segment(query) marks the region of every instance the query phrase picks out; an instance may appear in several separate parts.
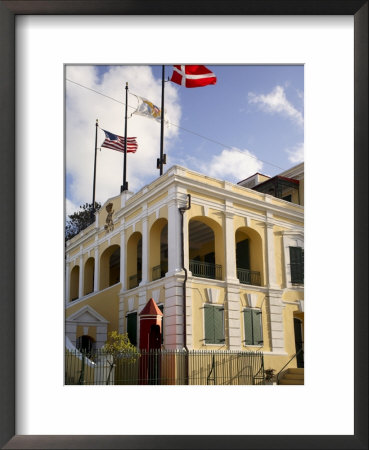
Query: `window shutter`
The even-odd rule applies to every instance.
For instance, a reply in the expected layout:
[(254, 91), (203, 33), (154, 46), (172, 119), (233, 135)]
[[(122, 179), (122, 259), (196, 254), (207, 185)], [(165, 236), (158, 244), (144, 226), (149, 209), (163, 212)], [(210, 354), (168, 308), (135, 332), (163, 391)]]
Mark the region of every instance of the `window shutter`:
[(136, 346), (137, 344), (137, 313), (135, 312), (136, 313), (131, 313), (127, 315), (127, 329), (128, 337), (132, 345)]
[(224, 338), (223, 314), (223, 308), (215, 307), (214, 305), (213, 309), (214, 319), (214, 331), (215, 343), (219, 344), (223, 344), (225, 339)]
[(252, 310), (253, 331), (253, 339), (254, 345), (258, 345), (263, 344), (262, 325), (262, 314), (260, 310)]
[(215, 338), (214, 331), (214, 318), (213, 307), (209, 305), (205, 305), (204, 308), (204, 312), (205, 332), (205, 343), (214, 343)]
[(245, 309), (244, 312), (244, 319), (245, 339), (245, 345), (253, 345), (253, 327), (252, 314), (252, 310), (250, 309)]
[(304, 282), (304, 253), (302, 247), (289, 247), (290, 253), (291, 282), (294, 283), (299, 283), (299, 284)]

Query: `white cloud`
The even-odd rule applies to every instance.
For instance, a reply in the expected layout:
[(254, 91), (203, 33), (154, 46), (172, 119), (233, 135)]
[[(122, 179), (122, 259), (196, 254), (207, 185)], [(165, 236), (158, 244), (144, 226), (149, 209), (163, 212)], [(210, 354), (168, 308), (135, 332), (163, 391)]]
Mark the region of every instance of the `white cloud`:
[(284, 88), (280, 86), (276, 86), (269, 94), (265, 95), (257, 95), (251, 92), (248, 95), (249, 103), (256, 104), (264, 111), (273, 114), (277, 113), (282, 114), (290, 118), (294, 121), (299, 125), (302, 126), (304, 121), (302, 113), (295, 108), (288, 100), (286, 96)]
[(72, 202), (68, 199), (66, 199), (65, 208), (66, 217), (67, 216), (71, 215), (75, 212), (79, 210), (80, 210), (80, 205), (78, 205)]
[[(98, 117), (100, 127), (124, 137), (124, 125), (125, 105), (118, 102), (125, 103), (125, 82), (129, 82), (129, 92), (145, 97), (160, 107), (161, 101), (161, 80), (155, 78), (149, 66), (113, 66), (99, 79), (96, 66), (67, 66), (67, 78), (118, 100), (117, 102), (74, 84), (66, 80), (66, 169), (71, 182), (68, 186), (67, 214), (70, 205), (78, 205), (92, 201), (95, 136), (95, 124)], [(160, 151), (160, 123), (146, 117), (134, 116), (128, 120), (128, 135), (137, 137), (138, 147), (136, 154), (127, 154), (127, 178), (129, 189), (135, 191), (157, 177), (156, 161)], [(103, 147), (97, 154), (96, 195), (96, 201), (103, 203), (110, 197), (119, 194), (123, 178), (123, 154)], [(176, 89), (167, 82), (165, 96), (165, 109), (173, 123), (180, 123), (181, 112)], [(169, 152), (178, 133), (178, 127), (165, 128), (165, 150)], [(128, 116), (137, 104), (136, 97), (128, 95)], [(104, 140), (104, 133), (98, 129), (98, 148)]]
[(303, 143), (299, 143), (294, 147), (285, 151), (289, 154), (288, 158), (291, 163), (296, 164), (300, 163), (304, 161), (304, 145)]
[(212, 156), (210, 162), (206, 163), (200, 161), (192, 157), (188, 160), (186, 165), (194, 167), (194, 170), (199, 171), (206, 175), (235, 183), (236, 183), (262, 170), (263, 163), (259, 160), (248, 150), (244, 149), (233, 148), (231, 149), (224, 149), (218, 154)]

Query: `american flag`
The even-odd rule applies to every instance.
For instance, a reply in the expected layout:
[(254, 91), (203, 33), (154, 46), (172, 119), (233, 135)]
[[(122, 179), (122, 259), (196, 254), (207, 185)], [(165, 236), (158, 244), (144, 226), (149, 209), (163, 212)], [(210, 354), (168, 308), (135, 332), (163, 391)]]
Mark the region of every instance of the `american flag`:
[[(124, 153), (125, 142), (125, 138), (114, 134), (105, 130), (103, 130), (105, 134), (105, 139), (101, 147), (112, 149)], [(130, 153), (135, 153), (138, 147), (137, 140), (136, 142), (136, 137), (127, 137), (127, 153), (132, 152)]]

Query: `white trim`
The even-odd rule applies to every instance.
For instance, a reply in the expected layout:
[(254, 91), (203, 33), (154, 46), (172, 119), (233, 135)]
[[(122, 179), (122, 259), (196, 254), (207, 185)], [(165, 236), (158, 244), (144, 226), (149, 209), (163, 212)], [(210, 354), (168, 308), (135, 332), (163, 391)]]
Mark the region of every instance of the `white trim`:
[(285, 279), (285, 284), (286, 288), (290, 289), (297, 288), (303, 288), (303, 284), (295, 284), (291, 283), (290, 257), (289, 247), (300, 247), (304, 250), (304, 236), (303, 232), (295, 231), (283, 231), (282, 236), (284, 261), (284, 264), (282, 260), (282, 265), (284, 273)]
[(221, 292), (220, 289), (212, 288), (206, 288), (207, 297), (210, 304), (217, 304)]
[(79, 317), (83, 315), (83, 314), (87, 312), (92, 315), (95, 320), (94, 321), (90, 321), (84, 322), (82, 323), (91, 324), (106, 324), (111, 323), (106, 319), (89, 305), (86, 305), (82, 307), (82, 308), (75, 312), (73, 314), (66, 318), (65, 322), (68, 323), (74, 323), (79, 322)]

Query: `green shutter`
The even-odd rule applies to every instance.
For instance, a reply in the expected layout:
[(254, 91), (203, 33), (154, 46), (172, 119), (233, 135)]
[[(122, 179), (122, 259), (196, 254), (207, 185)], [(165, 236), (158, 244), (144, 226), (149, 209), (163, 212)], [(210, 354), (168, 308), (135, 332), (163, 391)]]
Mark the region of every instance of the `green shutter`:
[(213, 308), (214, 320), (214, 331), (215, 343), (219, 344), (223, 344), (225, 339), (224, 338), (224, 333), (223, 314), (224, 310), (222, 308), (214, 306)]
[(260, 310), (252, 310), (253, 331), (253, 341), (254, 345), (259, 345), (263, 343), (262, 326), (262, 315)]
[(263, 344), (262, 323), (262, 317), (260, 309), (252, 309), (248, 308), (244, 310), (244, 317), (245, 339), (245, 345), (259, 345)]
[(214, 332), (214, 328), (213, 324), (214, 322), (213, 318), (214, 316), (213, 311), (213, 307), (209, 305), (205, 305), (204, 307), (205, 337), (205, 343), (214, 343), (214, 337), (215, 339)]
[(135, 312), (136, 313), (131, 313), (127, 315), (127, 329), (128, 337), (131, 343), (135, 346), (137, 345), (137, 313)]
[(290, 253), (290, 257), (291, 279), (291, 283), (297, 283), (302, 284), (304, 281), (304, 253), (302, 247), (289, 247)]
[(223, 308), (215, 306), (209, 305), (204, 305), (204, 311), (205, 333), (205, 343), (210, 344), (224, 344), (224, 336), (223, 313)]
[(244, 321), (245, 327), (244, 325), (245, 331), (245, 345), (253, 345), (253, 327), (252, 314), (252, 310), (250, 309), (245, 309), (244, 312)]

